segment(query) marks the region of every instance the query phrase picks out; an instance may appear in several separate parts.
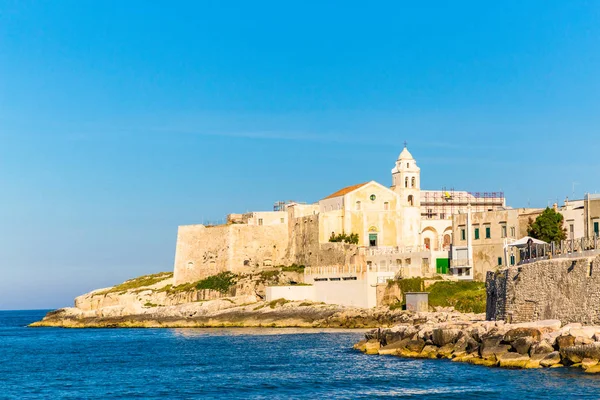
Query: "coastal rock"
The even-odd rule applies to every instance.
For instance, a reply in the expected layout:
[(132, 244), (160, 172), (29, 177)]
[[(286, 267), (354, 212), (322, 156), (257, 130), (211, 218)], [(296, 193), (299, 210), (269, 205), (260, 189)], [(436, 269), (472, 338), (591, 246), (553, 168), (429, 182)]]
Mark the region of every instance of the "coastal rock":
[(483, 347), (480, 353), (482, 359), (492, 360), (496, 360), (502, 355), (510, 351), (511, 345), (507, 345), (499, 344), (494, 346), (495, 345), (487, 346)]
[(499, 366), (506, 368), (525, 368), (530, 360), (530, 357), (525, 355), (510, 352), (503, 354), (498, 357)]
[(511, 343), (520, 338), (524, 337), (528, 337), (532, 339), (537, 342), (541, 340), (541, 334), (540, 330), (536, 328), (531, 328), (523, 327), (521, 328), (517, 328), (511, 329), (505, 333), (503, 340), (507, 343)]
[(550, 367), (559, 364), (561, 361), (561, 357), (559, 352), (558, 351), (554, 351), (554, 352), (548, 354), (540, 361), (540, 365), (544, 367)]
[(560, 320), (542, 320), (538, 321), (524, 323), (514, 324), (513, 327), (516, 328), (531, 328), (538, 329), (542, 334), (554, 332), (559, 331), (561, 327), (561, 323)]
[(409, 339), (403, 339), (403, 340), (392, 343), (380, 348), (379, 350), (379, 354), (382, 355), (387, 355), (396, 354), (398, 353), (400, 349), (404, 349), (406, 345), (409, 341)]
[(438, 357), (445, 358), (451, 358), (452, 355), (454, 350), (454, 344), (448, 343), (438, 349)]
[(457, 329), (449, 329), (440, 328), (432, 330), (432, 341), (436, 346), (441, 347), (447, 344), (455, 343), (460, 335), (461, 331)]
[(577, 337), (584, 337), (589, 339), (593, 338), (596, 332), (597, 327), (583, 327), (579, 328), (573, 328), (569, 330), (570, 335)]
[(516, 351), (517, 353), (525, 355), (528, 354), (531, 347), (534, 342), (532, 338), (530, 337), (520, 337), (512, 342), (511, 345)]
[(600, 343), (592, 343), (594, 344), (580, 345), (576, 345), (562, 348), (560, 351), (561, 356), (567, 359), (573, 363), (578, 363), (587, 358), (590, 359), (600, 360)]
[(425, 346), (425, 341), (421, 339), (417, 339), (415, 340), (411, 340), (407, 342), (405, 346), (407, 350), (412, 352), (419, 353), (422, 351)]
[(532, 355), (537, 354), (546, 354), (550, 353), (554, 351), (554, 349), (546, 340), (542, 340), (540, 343), (536, 343), (531, 346), (530, 354)]
[(586, 369), (585, 370), (586, 373), (600, 373), (600, 365), (597, 364), (597, 365), (592, 366)]
[(556, 345), (558, 349), (558, 350), (562, 350), (564, 348), (570, 347), (574, 345), (575, 343), (575, 337), (571, 335), (564, 335), (556, 338)]
[(353, 348), (356, 350), (363, 351), (361, 352), (366, 352), (366, 346), (367, 340), (362, 340), (355, 344), (354, 344)]
[(428, 345), (423, 348), (423, 349), (420, 354), (421, 358), (437, 358), (438, 351), (438, 347), (432, 345)]
[(371, 339), (366, 342), (365, 346), (365, 350), (366, 354), (379, 354), (380, 346), (380, 342), (376, 339)]
[(586, 370), (598, 364), (599, 362), (599, 360), (595, 359), (586, 358), (582, 360), (581, 364), (583, 369), (587, 369)]

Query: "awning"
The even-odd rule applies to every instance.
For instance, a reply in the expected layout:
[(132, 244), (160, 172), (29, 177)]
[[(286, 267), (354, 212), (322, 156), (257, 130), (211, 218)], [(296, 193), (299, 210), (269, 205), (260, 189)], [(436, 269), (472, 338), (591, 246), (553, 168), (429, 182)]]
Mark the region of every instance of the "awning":
[(541, 240), (533, 238), (529, 236), (526, 236), (513, 242), (507, 244), (507, 247), (513, 247), (524, 248), (528, 247), (528, 244), (530, 240), (533, 244), (538, 245), (549, 244)]

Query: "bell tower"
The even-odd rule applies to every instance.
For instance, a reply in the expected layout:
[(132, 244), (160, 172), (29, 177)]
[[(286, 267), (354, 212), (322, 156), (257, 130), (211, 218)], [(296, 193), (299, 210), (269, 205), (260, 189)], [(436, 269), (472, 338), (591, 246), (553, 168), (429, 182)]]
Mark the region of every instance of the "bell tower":
[(416, 161), (408, 150), (405, 141), (405, 146), (400, 154), (392, 171), (392, 190), (399, 194), (402, 200), (402, 205), (409, 207), (420, 207), (420, 169), (417, 165)]

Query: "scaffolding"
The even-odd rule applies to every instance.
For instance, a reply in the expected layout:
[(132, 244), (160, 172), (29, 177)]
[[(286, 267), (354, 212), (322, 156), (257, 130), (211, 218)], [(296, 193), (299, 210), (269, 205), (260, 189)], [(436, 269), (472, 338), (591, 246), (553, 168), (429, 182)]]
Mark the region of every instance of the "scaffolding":
[(472, 212), (492, 211), (505, 207), (505, 198), (503, 192), (477, 192), (457, 191), (453, 188), (443, 187), (441, 191), (422, 191), (421, 200), (421, 215), (427, 219), (449, 219), (453, 215), (459, 212), (465, 212), (470, 204)]

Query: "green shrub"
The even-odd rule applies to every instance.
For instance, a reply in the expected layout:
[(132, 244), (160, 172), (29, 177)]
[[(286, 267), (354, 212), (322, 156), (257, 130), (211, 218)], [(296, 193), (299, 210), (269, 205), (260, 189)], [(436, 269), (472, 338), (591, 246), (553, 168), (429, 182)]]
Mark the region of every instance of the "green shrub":
[(449, 281), (435, 282), (429, 289), (429, 304), (432, 306), (439, 306), (446, 307), (451, 306), (460, 312), (468, 312), (481, 313), (485, 312), (486, 306), (486, 293), (485, 284), (481, 282), (467, 281), (451, 282)]
[(390, 310), (405, 309), (405, 305), (404, 302), (400, 301), (399, 301), (395, 303), (390, 305), (389, 308)]
[(305, 269), (305, 266), (303, 265), (298, 265), (294, 263), (295, 264), (293, 264), (289, 266), (280, 266), (282, 272), (292, 272), (303, 273)]
[(151, 286), (162, 281), (173, 277), (173, 272), (161, 272), (154, 274), (141, 276), (133, 279), (128, 280), (111, 288), (101, 292), (96, 293), (93, 295), (101, 295), (118, 292), (121, 293), (125, 292), (129, 290), (134, 289)]
[(158, 307), (159, 305), (149, 302), (146, 302), (144, 305), (144, 307)]
[(270, 302), (268, 304), (271, 309), (273, 309), (279, 305), (283, 305), (289, 302), (290, 301), (283, 298), (279, 298), (281, 299), (277, 299)]
[(336, 235), (332, 231), (332, 233), (329, 239), (329, 242), (339, 242), (353, 244), (358, 244), (359, 242), (359, 235), (356, 233), (352, 233), (348, 235), (344, 233), (343, 233)]
[(218, 291), (222, 293), (228, 292), (231, 287), (235, 285), (237, 276), (229, 271), (225, 271), (213, 276), (208, 277), (196, 283), (195, 288), (198, 289), (206, 289)]
[(260, 274), (260, 280), (263, 282), (272, 280), (277, 277), (280, 273), (282, 271), (276, 270), (272, 270), (268, 271), (262, 271)]

